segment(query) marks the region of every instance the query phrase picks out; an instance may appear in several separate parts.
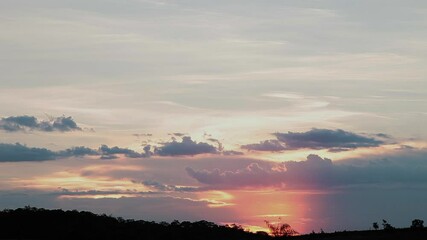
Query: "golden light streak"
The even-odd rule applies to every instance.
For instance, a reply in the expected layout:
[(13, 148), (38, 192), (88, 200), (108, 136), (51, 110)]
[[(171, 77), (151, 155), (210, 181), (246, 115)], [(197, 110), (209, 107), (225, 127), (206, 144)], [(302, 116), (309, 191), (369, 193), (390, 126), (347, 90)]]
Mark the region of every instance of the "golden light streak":
[[(270, 230), (266, 227), (254, 225), (246, 224), (247, 223), (242, 223), (237, 225), (241, 225), (245, 231), (255, 232), (262, 231), (268, 233), (269, 231)], [(223, 225), (227, 225), (231, 226), (237, 223), (227, 222), (222, 222), (219, 224)]]
[(84, 191), (96, 190), (101, 191), (112, 191), (110, 190), (119, 191), (126, 191), (130, 189), (137, 191), (148, 191), (148, 188), (141, 184), (136, 184), (127, 179), (115, 179), (107, 177), (93, 176), (82, 176), (77, 173), (73, 172), (69, 172), (63, 171), (47, 176), (35, 177), (28, 179), (16, 179), (14, 183), (21, 186), (21, 188), (31, 189), (46, 190), (54, 191), (58, 189), (62, 189)]
[(269, 218), (276, 218), (287, 217), (291, 216), (288, 214), (261, 214), (263, 215), (258, 215), (254, 217)]
[(208, 207), (213, 207), (211, 208), (219, 207), (223, 207), (236, 205), (230, 201), (234, 199), (234, 197), (232, 194), (222, 191), (208, 191), (206, 192), (201, 192), (196, 194), (200, 200), (206, 201), (209, 202)]
[(269, 229), (266, 227), (259, 226), (253, 225), (242, 224), (242, 226), (243, 226), (245, 230), (246, 229), (251, 232), (260, 232), (260, 231), (264, 232), (269, 233)]

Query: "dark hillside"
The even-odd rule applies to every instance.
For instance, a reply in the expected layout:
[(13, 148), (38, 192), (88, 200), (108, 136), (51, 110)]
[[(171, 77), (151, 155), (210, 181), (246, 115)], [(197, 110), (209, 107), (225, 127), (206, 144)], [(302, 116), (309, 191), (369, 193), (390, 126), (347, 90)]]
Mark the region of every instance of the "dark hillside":
[(78, 211), (48, 210), (29, 207), (12, 210), (4, 210), (0, 212), (0, 239), (183, 239), (196, 240), (239, 239), (260, 240), (269, 239), (270, 237), (260, 234), (256, 234), (244, 231), (241, 227), (236, 225), (230, 226), (220, 226), (210, 222), (205, 221), (191, 222), (181, 222), (175, 221), (171, 223), (162, 222), (158, 223), (139, 220), (126, 220), (105, 215), (97, 215), (90, 212)]
[(258, 240), (281, 239), (306, 240), (416, 240), (423, 240), (427, 239), (427, 229), (422, 226), (414, 228), (361, 231), (349, 231), (330, 233), (320, 233), (297, 236), (280, 237), (274, 238), (263, 232), (257, 233), (253, 233), (245, 231), (239, 225), (223, 226), (206, 221), (190, 222), (181, 222), (175, 221), (171, 223), (163, 222), (159, 223), (140, 220), (126, 220), (105, 215), (98, 215), (90, 212), (78, 211), (49, 210), (30, 207), (26, 207), (13, 210), (6, 210), (0, 211), (0, 239), (154, 239), (165, 240), (169, 239), (198, 240)]

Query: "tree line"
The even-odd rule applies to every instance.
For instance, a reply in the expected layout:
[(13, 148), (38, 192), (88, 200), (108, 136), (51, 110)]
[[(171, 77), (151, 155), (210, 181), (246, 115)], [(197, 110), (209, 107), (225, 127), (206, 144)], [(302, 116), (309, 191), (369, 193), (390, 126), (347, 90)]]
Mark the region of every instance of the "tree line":
[(234, 224), (230, 225), (219, 225), (207, 221), (187, 222), (174, 221), (170, 223), (164, 222), (159, 223), (151, 221), (125, 219), (118, 217), (114, 217), (103, 214), (99, 215), (90, 212), (73, 210), (69, 211), (59, 210), (50, 210), (28, 206), (23, 208), (19, 208), (14, 210), (8, 209), (0, 211), (0, 239), (108, 239), (165, 239), (208, 240), (231, 239), (265, 240), (271, 238), (265, 233), (254, 233), (244, 230), (242, 226)]
[(287, 223), (282, 223), (280, 217), (278, 222), (265, 221), (270, 234), (261, 231), (254, 233), (244, 229), (241, 225), (234, 224), (228, 225), (219, 225), (204, 220), (195, 222), (184, 221), (180, 222), (176, 220), (170, 223), (128, 219), (83, 211), (72, 210), (66, 211), (60, 209), (50, 210), (27, 206), (19, 209), (7, 209), (0, 211), (0, 239), (117, 239), (157, 239), (166, 240), (170, 239), (179, 240), (220, 240), (224, 239), (231, 240), (270, 240), (274, 238), (283, 239), (290, 238), (303, 240), (308, 239), (324, 239), (335, 240), (344, 239), (348, 240), (355, 239), (376, 239), (410, 239), (414, 240), (423, 239), (427, 236), (427, 230), (424, 226), (424, 221), (420, 219), (414, 219), (409, 228), (397, 229), (385, 220), (382, 220), (382, 231), (377, 221), (371, 225), (374, 230), (360, 231), (349, 231), (326, 233), (322, 230), (318, 233), (313, 232), (302, 236)]

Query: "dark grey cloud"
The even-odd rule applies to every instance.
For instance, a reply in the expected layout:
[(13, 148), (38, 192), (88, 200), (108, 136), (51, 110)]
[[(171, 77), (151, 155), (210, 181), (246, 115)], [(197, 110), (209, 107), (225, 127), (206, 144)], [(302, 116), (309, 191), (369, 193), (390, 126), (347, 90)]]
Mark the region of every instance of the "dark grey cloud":
[(144, 147), (144, 153), (139, 153), (134, 151), (130, 149), (117, 147), (108, 147), (107, 145), (103, 145), (97, 150), (82, 146), (69, 148), (64, 150), (58, 151), (53, 151), (45, 148), (41, 148), (29, 147), (20, 143), (12, 144), (0, 143), (0, 162), (12, 162), (35, 161), (44, 161), (60, 159), (72, 157), (98, 156), (102, 159), (114, 159), (118, 157), (118, 155), (123, 155), (129, 158), (145, 158), (150, 157), (152, 153), (149, 146)]
[(103, 159), (110, 159), (116, 155), (118, 154), (122, 154), (130, 158), (141, 158), (148, 157), (147, 154), (143, 153), (139, 153), (133, 150), (126, 148), (121, 148), (116, 146), (111, 148), (106, 145), (102, 145), (99, 149), (98, 152), (102, 155)]
[(32, 148), (18, 143), (14, 144), (8, 144), (0, 143), (0, 162), (11, 162), (34, 161), (42, 161), (53, 160), (57, 158), (57, 153), (52, 151), (45, 148)]
[(144, 157), (149, 157), (153, 155), (153, 152), (151, 150), (152, 146), (150, 145), (145, 145), (143, 148), (144, 152), (144, 154), (143, 152)]
[(142, 152), (138, 152), (131, 149), (118, 147), (119, 146), (110, 147), (106, 145), (101, 145), (98, 149), (94, 149), (83, 146), (74, 147), (59, 151), (54, 151), (44, 148), (36, 148), (28, 147), (19, 143), (13, 144), (0, 144), (0, 162), (36, 161), (42, 161), (59, 159), (72, 157), (99, 156), (100, 159), (115, 159), (122, 155), (128, 158), (148, 158), (154, 156), (191, 156), (199, 154), (207, 154), (240, 155), (240, 152), (232, 151), (221, 151), (214, 146), (207, 143), (193, 141), (190, 137), (184, 137), (180, 143), (173, 139), (171, 142), (161, 143), (159, 147), (154, 147), (150, 145), (145, 145)]
[(252, 144), (242, 145), (241, 148), (251, 151), (260, 151), (279, 152), (289, 150), (294, 150), (307, 148), (310, 149), (327, 149), (331, 152), (337, 152), (346, 151), (362, 147), (376, 147), (386, 143), (385, 141), (376, 138), (391, 139), (391, 136), (381, 133), (372, 135), (373, 137), (366, 136), (346, 131), (339, 129), (335, 130), (323, 129), (317, 129), (315, 128), (306, 132), (300, 132), (276, 133), (272, 134), (278, 139), (267, 140)]
[(277, 140), (284, 144), (286, 149), (291, 150), (306, 148), (311, 149), (328, 149), (333, 152), (349, 150), (364, 147), (376, 147), (381, 145), (385, 143), (384, 141), (350, 132), (339, 129), (335, 130), (323, 129), (317, 129), (315, 128), (311, 130), (306, 132), (302, 132), (274, 133), (277, 138)]
[[(225, 150), (221, 141), (208, 135), (205, 132), (204, 137), (209, 136), (206, 140), (208, 142), (198, 142), (192, 140), (190, 136), (184, 136), (180, 142), (173, 136), (170, 142), (164, 142), (158, 143), (161, 147), (154, 147), (154, 152), (150, 155), (165, 156), (192, 156), (200, 154), (215, 154), (227, 156), (233, 156), (244, 155), (244, 153), (238, 151), (230, 150)], [(213, 144), (206, 143), (209, 142)], [(176, 134), (173, 135), (176, 136)]]
[(38, 126), (38, 122), (36, 118), (32, 116), (10, 116), (12, 117), (2, 118), (0, 121), (0, 126), (3, 130), (10, 131), (18, 131), (26, 129), (24, 128), (28, 128), (30, 129), (35, 128)]
[(223, 151), (224, 149), (223, 144), (217, 139), (213, 138), (210, 138), (206, 139), (206, 140), (217, 144), (218, 148), (219, 151)]
[(282, 187), (290, 189), (315, 189), (336, 188), (354, 186), (401, 185), (410, 187), (419, 185), (424, 186), (427, 184), (427, 162), (426, 151), (419, 150), (412, 154), (406, 152), (405, 154), (370, 160), (362, 159), (355, 159), (347, 161), (333, 162), (329, 159), (320, 157), (316, 155), (309, 155), (305, 161), (290, 161), (270, 166), (257, 163), (253, 163), (244, 168), (231, 171), (215, 169), (211, 170), (195, 170), (192, 168), (186, 168), (187, 174), (201, 183), (218, 188), (233, 188), (267, 186)]
[(25, 116), (14, 116), (2, 118), (0, 120), (0, 129), (10, 132), (24, 131), (28, 130), (33, 131), (37, 131), (50, 132), (57, 131), (61, 132), (78, 131), (82, 130), (72, 118), (73, 117), (66, 117), (64, 116), (53, 118), (47, 121), (43, 120), (39, 120), (33, 116), (29, 116), (23, 115)]
[(47, 125), (47, 131), (64, 131), (62, 132), (68, 131), (81, 130), (81, 129), (77, 124), (70, 116), (68, 117), (63, 116), (61, 117), (54, 118), (52, 122), (42, 122), (42, 123)]
[(58, 152), (57, 156), (68, 157), (76, 157), (89, 155), (90, 156), (94, 156), (99, 155), (99, 152), (90, 148), (89, 148), (82, 146), (78, 146), (80, 147), (74, 147)]
[(191, 156), (201, 154), (207, 154), (209, 153), (214, 154), (218, 153), (218, 149), (214, 146), (207, 143), (199, 142), (199, 143), (192, 140), (191, 137), (187, 136), (183, 137), (181, 142), (174, 140), (170, 142), (162, 143), (162, 146), (155, 148), (154, 154), (162, 156), (180, 156), (187, 155)]
[(379, 133), (374, 135), (381, 138), (390, 139), (393, 137), (387, 134), (381, 133)]
[(243, 145), (242, 144), (241, 148), (244, 149), (251, 151), (264, 151), (277, 152), (282, 151), (287, 149), (285, 147), (280, 141), (276, 140), (266, 140), (259, 143)]
[(11, 162), (34, 161), (45, 161), (58, 159), (72, 157), (97, 156), (101, 154), (96, 150), (81, 146), (82, 147), (75, 147), (60, 151), (53, 151), (45, 148), (41, 148), (29, 147), (25, 145), (18, 143), (14, 144), (10, 144), (0, 143), (0, 162)]

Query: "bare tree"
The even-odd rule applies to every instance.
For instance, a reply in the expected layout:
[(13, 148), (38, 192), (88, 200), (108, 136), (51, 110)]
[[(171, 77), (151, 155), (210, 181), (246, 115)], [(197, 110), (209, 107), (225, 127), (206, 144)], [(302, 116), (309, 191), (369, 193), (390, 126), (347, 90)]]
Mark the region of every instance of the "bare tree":
[(384, 219), (382, 220), (383, 224), (382, 222), (383, 228), (385, 230), (392, 230), (395, 228), (385, 220)]
[(379, 226), (377, 222), (374, 222), (373, 225), (372, 225), (375, 230), (378, 230), (379, 228)]
[(287, 236), (293, 236), (299, 234), (296, 230), (293, 229), (290, 225), (286, 223), (282, 223), (280, 217), (279, 220), (277, 223), (268, 222), (270, 221), (265, 220), (265, 222), (270, 231), (271, 235), (276, 236), (274, 237)]

